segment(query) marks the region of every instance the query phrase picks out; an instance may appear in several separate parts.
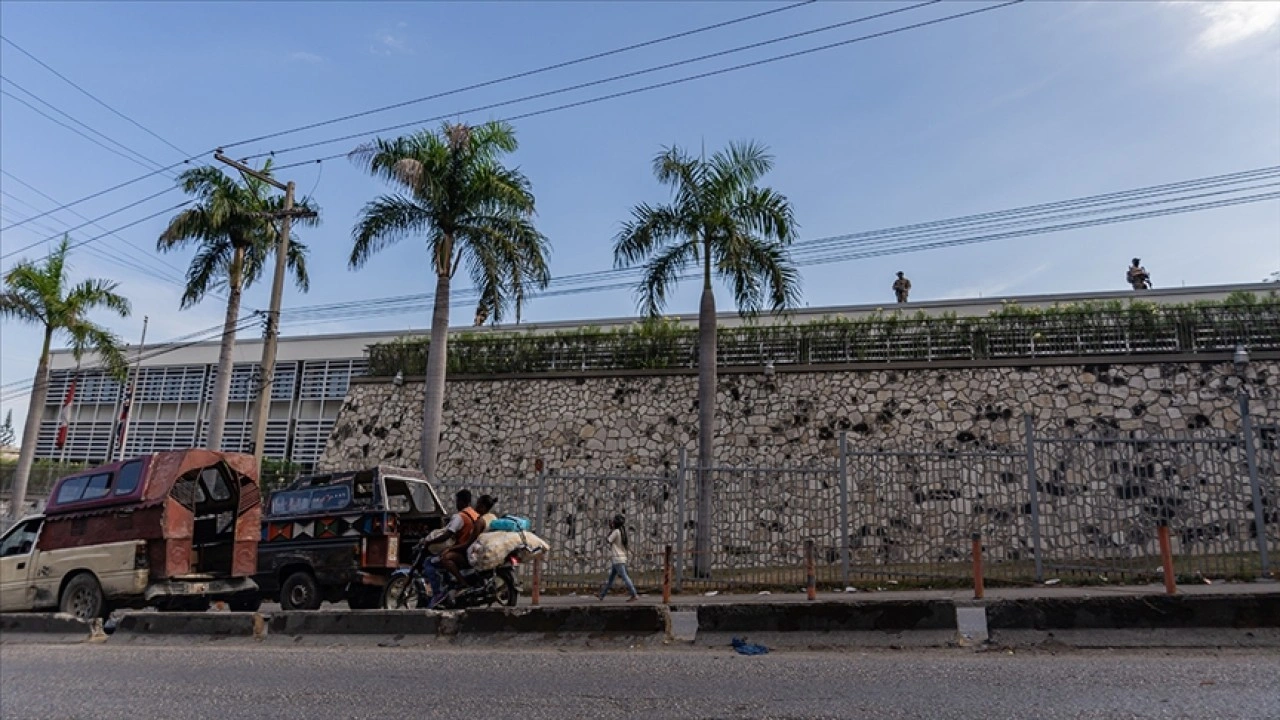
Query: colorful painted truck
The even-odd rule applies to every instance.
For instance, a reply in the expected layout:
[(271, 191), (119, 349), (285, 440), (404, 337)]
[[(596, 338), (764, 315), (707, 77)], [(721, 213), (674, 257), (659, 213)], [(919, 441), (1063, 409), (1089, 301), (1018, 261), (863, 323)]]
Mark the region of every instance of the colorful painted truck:
[(155, 606), (161, 609), (201, 610), (215, 600), (226, 600), (234, 610), (257, 607), (258, 590), (252, 579), (256, 569), (261, 512), (257, 462), (249, 455), (189, 450), (152, 454), (79, 472), (56, 482), (43, 514), (21, 519), (0, 538), (0, 612), (55, 609), (87, 619), (104, 616), (117, 607)]
[(325, 601), (346, 601), (353, 610), (379, 608), (383, 587), (401, 564), (401, 555), (410, 553), (416, 541), (443, 524), (445, 509), (424, 476), (415, 470), (390, 467), (375, 467), (363, 470), (301, 477), (285, 488), (271, 494), (262, 525), (256, 581), (265, 599), (278, 600), (284, 610), (315, 610)]

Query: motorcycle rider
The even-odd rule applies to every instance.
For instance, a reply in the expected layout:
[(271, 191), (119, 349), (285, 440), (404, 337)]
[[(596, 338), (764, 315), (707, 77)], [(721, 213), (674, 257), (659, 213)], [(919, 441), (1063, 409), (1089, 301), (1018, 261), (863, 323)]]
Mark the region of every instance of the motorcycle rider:
[[(483, 516), (491, 512), (497, 501), (489, 495), (482, 495), (473, 507), (462, 508), (462, 499), (458, 498), (459, 512), (454, 518), (462, 517), (461, 528), (454, 532), (455, 543), (434, 560), (443, 569), (449, 573), (458, 588), (464, 587), (468, 584), (461, 574), (461, 568), (468, 567), (467, 550), (484, 531), (485, 527)], [(439, 589), (439, 577), (433, 587), (433, 597), (429, 607), (433, 607), (444, 599), (444, 595)], [(471, 497), (468, 491), (466, 499), (469, 506)], [(454, 524), (451, 518), (450, 525)]]
[[(472, 507), (472, 492), (464, 487), (455, 494), (456, 513), (451, 517), (438, 542), (454, 541), (454, 546), (464, 542), (468, 544), (474, 539), (475, 524), (481, 515)], [(432, 607), (441, 601), (444, 595), (439, 571), (439, 567), (444, 567), (444, 557), (453, 546), (442, 551), (440, 555), (429, 558), (424, 564), (423, 570), (432, 590), (432, 597), (428, 607)]]

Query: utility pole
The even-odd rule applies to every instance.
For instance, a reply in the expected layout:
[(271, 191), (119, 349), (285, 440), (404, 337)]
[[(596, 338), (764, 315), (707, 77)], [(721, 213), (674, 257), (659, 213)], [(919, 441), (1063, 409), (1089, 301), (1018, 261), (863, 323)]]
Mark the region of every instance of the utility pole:
[(291, 231), (291, 221), (294, 216), (311, 217), (316, 214), (310, 210), (294, 211), (295, 182), (281, 183), (268, 175), (227, 157), (218, 149), (213, 156), (218, 160), (285, 192), (284, 210), (272, 215), (282, 220), (276, 251), (276, 260), (269, 308), (267, 315), (255, 413), (253, 451), (260, 468), (262, 459), (270, 408), (276, 358), (279, 318)]

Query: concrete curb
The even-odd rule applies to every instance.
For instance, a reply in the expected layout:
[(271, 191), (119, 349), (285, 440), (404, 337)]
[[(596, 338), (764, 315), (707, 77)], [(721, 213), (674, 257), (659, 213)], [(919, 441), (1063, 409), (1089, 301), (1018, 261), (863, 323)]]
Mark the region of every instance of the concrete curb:
[(668, 631), (668, 614), (665, 606), (635, 605), (619, 607), (557, 607), (482, 609), (470, 610), (457, 615), (457, 634), (462, 635), (521, 634), (528, 633), (551, 635), (585, 633), (598, 636), (637, 636), (666, 635)]
[(442, 614), (423, 611), (362, 610), (337, 613), (297, 612), (286, 612), (274, 613), (267, 622), (268, 636), (345, 635), (427, 635), (433, 637), (441, 633)]
[[(63, 642), (76, 643), (86, 641), (94, 637), (95, 626), (69, 614), (61, 613), (0, 613), (0, 644), (6, 643), (38, 641), (43, 642)], [(99, 621), (97, 632), (101, 633)]]
[(700, 646), (724, 646), (730, 644), (733, 637), (744, 637), (767, 646), (816, 649), (822, 648), (871, 647), (946, 647), (958, 644), (955, 603), (948, 600), (902, 600), (885, 602), (833, 602), (724, 605), (706, 605), (697, 607), (697, 629), (693, 641)]
[(265, 635), (266, 628), (263, 616), (257, 613), (127, 613), (120, 618), (110, 640), (155, 637), (197, 636), (211, 638), (225, 638), (260, 639)]
[(1102, 596), (1091, 597), (994, 601), (985, 605), (989, 630), (1069, 630), (1232, 628), (1280, 628), (1280, 593), (1201, 596), (1184, 595)]

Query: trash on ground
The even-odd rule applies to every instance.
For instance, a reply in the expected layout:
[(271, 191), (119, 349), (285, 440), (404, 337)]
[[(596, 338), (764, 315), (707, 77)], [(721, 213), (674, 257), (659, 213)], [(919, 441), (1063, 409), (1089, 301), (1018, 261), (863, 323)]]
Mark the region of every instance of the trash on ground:
[(766, 590), (764, 591), (760, 591), (757, 595), (766, 596), (771, 595), (771, 591)]
[(1060, 583), (1060, 579), (1055, 578), (1044, 581), (1044, 585), (1056, 585)]
[(753, 656), (767, 654), (769, 651), (767, 647), (759, 644), (749, 643), (741, 638), (735, 637), (732, 640), (732, 645), (736, 652), (743, 655)]
[(845, 594), (846, 593), (855, 593), (858, 591), (857, 588), (852, 586), (849, 586), (844, 589)]
[(709, 591), (705, 593), (704, 592), (704, 596), (709, 597), (713, 597), (719, 594), (719, 591)]

